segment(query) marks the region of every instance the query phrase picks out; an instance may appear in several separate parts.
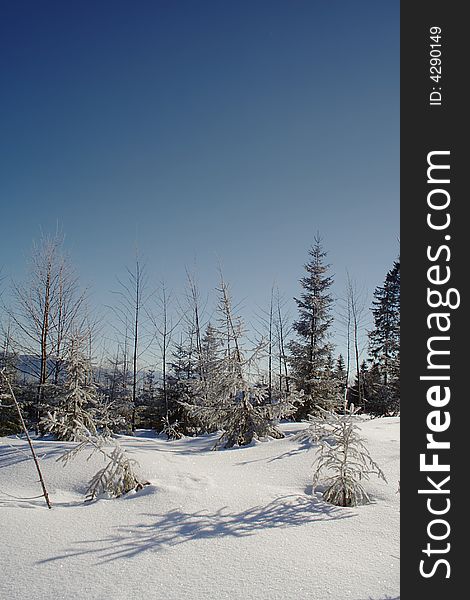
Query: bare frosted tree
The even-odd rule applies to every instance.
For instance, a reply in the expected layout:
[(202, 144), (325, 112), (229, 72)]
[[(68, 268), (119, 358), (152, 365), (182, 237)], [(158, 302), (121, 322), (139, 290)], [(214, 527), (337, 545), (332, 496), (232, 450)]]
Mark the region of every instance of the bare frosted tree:
[[(291, 328), (288, 317), (284, 313), (285, 302), (282, 298), (278, 289), (277, 289), (275, 302), (276, 306), (276, 313), (275, 326), (277, 334), (278, 348), (279, 374), (279, 390), (282, 396), (283, 389), (287, 397), (290, 393), (290, 386), (289, 375), (288, 356), (286, 350), (287, 344), (287, 340), (291, 331)], [(284, 380), (284, 389), (282, 384)]]
[(350, 275), (347, 271), (347, 278), (344, 298), (340, 299), (339, 322), (341, 323), (346, 344), (345, 378), (346, 382), (344, 393), (343, 411), (346, 413), (351, 388), (350, 385), (351, 374), (355, 372), (357, 383), (357, 395), (354, 400), (355, 404), (360, 407), (364, 407), (364, 384), (360, 367), (361, 359), (366, 343), (366, 337), (362, 335), (365, 331), (367, 316), (365, 297), (365, 292), (363, 288), (359, 288), (355, 280)]
[(290, 391), (289, 381), (288, 360), (286, 350), (286, 339), (289, 334), (289, 328), (287, 316), (283, 314), (285, 303), (281, 297), (279, 290), (272, 285), (269, 302), (267, 309), (261, 309), (261, 313), (257, 317), (260, 327), (256, 328), (256, 332), (260, 338), (260, 342), (265, 346), (266, 357), (265, 360), (267, 372), (265, 377), (263, 377), (267, 384), (267, 397), (271, 403), (276, 398), (289, 395)]
[(41, 419), (41, 404), (45, 386), (53, 373), (53, 380), (58, 382), (63, 356), (67, 350), (64, 345), (64, 340), (82, 317), (81, 311), (85, 297), (85, 292), (80, 292), (77, 278), (63, 249), (63, 237), (59, 234), (43, 237), (38, 244), (33, 244), (32, 256), (30, 262), (29, 276), (23, 284), (12, 281), (13, 306), (5, 307), (13, 325), (16, 351), (24, 356), (27, 363), (25, 367), (28, 374), (37, 376), (36, 425)]
[(218, 318), (220, 331), (225, 333), (226, 356), (230, 358), (233, 356), (231, 363), (235, 373), (240, 377), (242, 376), (242, 356), (240, 346), (240, 340), (244, 332), (243, 324), (241, 318), (234, 313), (231, 293), (220, 268), (220, 283), (217, 289), (219, 295), (218, 308)]
[(269, 304), (267, 309), (261, 309), (261, 313), (258, 317), (258, 321), (261, 326), (261, 330), (256, 330), (260, 338), (260, 343), (263, 343), (263, 340), (266, 339), (266, 348), (267, 370), (266, 376), (267, 394), (266, 398), (269, 403), (273, 402), (274, 382), (274, 369), (273, 364), (275, 360), (276, 345), (275, 333), (276, 335), (275, 318), (275, 310), (274, 287), (272, 285), (270, 295)]
[(12, 324), (11, 319), (7, 314), (6, 320), (1, 325), (2, 342), (0, 364), (0, 368), (6, 368), (9, 372), (13, 366), (15, 353), (13, 344), (12, 335)]
[[(195, 276), (186, 269), (187, 281), (186, 301), (187, 305), (186, 309), (182, 311), (184, 320), (188, 330), (188, 334), (191, 340), (191, 346), (194, 347), (194, 354), (196, 358), (196, 370), (200, 379), (204, 378), (202, 355), (202, 346), (203, 314), (204, 308), (201, 301), (199, 288)], [(194, 337), (194, 345), (192, 342)]]
[[(11, 317), (2, 310), (0, 314), (0, 371), (2, 371), (5, 377), (8, 377), (9, 386), (14, 387), (17, 381), (16, 362), (16, 356), (12, 340), (12, 322)], [(9, 393), (5, 394), (1, 393), (2, 383), (2, 378), (0, 378), (0, 435), (8, 435), (12, 433), (16, 433), (21, 427), (18, 416), (18, 412), (14, 403), (10, 403), (9, 398)], [(5, 279), (0, 268), (0, 299), (3, 291), (2, 284)]]
[(131, 400), (133, 407), (132, 411), (131, 424), (132, 431), (135, 431), (136, 422), (137, 389), (139, 369), (139, 359), (145, 350), (142, 343), (143, 339), (142, 333), (143, 325), (142, 321), (146, 316), (145, 308), (150, 296), (148, 289), (148, 279), (145, 265), (137, 255), (133, 269), (126, 268), (126, 279), (118, 279), (119, 289), (113, 293), (119, 298), (117, 303), (112, 309), (117, 319), (116, 329), (119, 336), (123, 341), (123, 351), (124, 369), (126, 373), (128, 360), (130, 361), (131, 389)]
[(351, 339), (352, 335), (351, 330), (352, 315), (350, 299), (348, 294), (346, 291), (346, 297), (340, 301), (342, 305), (340, 310), (339, 321), (344, 327), (344, 334), (346, 341), (346, 354), (345, 377), (345, 381), (343, 401), (343, 412), (346, 413), (348, 404), (349, 384), (351, 369)]
[(173, 335), (179, 324), (181, 319), (177, 317), (176, 322), (170, 312), (169, 307), (173, 296), (168, 291), (164, 282), (162, 282), (159, 294), (157, 300), (156, 311), (148, 313), (151, 322), (154, 330), (154, 339), (156, 339), (161, 362), (162, 390), (162, 394), (165, 412), (163, 431), (166, 433), (168, 438), (178, 437), (176, 429), (170, 421), (170, 412), (168, 388), (168, 378), (167, 374), (168, 366), (168, 359), (172, 342)]
[(269, 309), (268, 316), (268, 399), (271, 404), (273, 397), (273, 364), (274, 342), (274, 286), (271, 289)]
[[(96, 363), (96, 356), (95, 354), (99, 346), (95, 341), (100, 338), (103, 330), (103, 323), (101, 317), (91, 312), (87, 306), (85, 309), (85, 316), (80, 327), (76, 330), (76, 334), (80, 335), (83, 339), (84, 349), (87, 359), (90, 365)], [(87, 373), (87, 383), (91, 384), (94, 380), (99, 381), (100, 376), (98, 364)], [(103, 348), (101, 348), (101, 352), (103, 352)]]
[(357, 406), (364, 407), (364, 383), (362, 380), (362, 375), (360, 365), (360, 359), (362, 351), (360, 347), (361, 342), (360, 337), (360, 332), (364, 325), (365, 313), (365, 308), (364, 289), (359, 289), (356, 282), (352, 280), (348, 272), (347, 283), (347, 301), (349, 308), (350, 322), (350, 326), (352, 330), (352, 341), (354, 348), (354, 352), (355, 370), (357, 379), (358, 395), (356, 402)]
[(82, 330), (86, 329), (87, 313), (85, 309), (86, 295), (86, 290), (79, 292), (79, 279), (69, 261), (66, 257), (63, 257), (58, 266), (57, 291), (56, 307), (51, 313), (51, 331), (53, 332), (54, 340), (53, 360), (54, 384), (58, 386), (63, 368), (64, 357), (68, 351), (66, 344), (66, 340), (73, 338), (73, 331)]

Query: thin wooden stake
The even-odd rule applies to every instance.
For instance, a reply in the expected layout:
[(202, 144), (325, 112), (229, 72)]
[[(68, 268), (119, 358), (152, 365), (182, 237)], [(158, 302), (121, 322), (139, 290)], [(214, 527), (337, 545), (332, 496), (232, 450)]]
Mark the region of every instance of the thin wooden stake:
[(24, 432), (29, 445), (34, 462), (36, 467), (43, 492), (44, 497), (48, 508), (51, 509), (52, 507), (50, 502), (49, 497), (42, 474), (36, 454), (33, 447), (32, 442), (25, 424), (20, 407), (13, 390), (10, 382), (3, 368), (0, 372), (8, 387), (16, 407), (22, 428)]

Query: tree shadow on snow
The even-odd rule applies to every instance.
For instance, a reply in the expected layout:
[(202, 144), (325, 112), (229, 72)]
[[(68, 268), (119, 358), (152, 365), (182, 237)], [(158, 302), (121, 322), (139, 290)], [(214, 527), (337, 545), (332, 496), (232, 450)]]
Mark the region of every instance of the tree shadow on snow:
[(360, 599), (361, 600), (400, 600), (400, 596), (392, 596), (384, 595), (386, 596), (374, 597), (370, 596), (366, 598)]
[(98, 540), (88, 540), (77, 542), (86, 548), (74, 551), (67, 551), (62, 555), (43, 560), (41, 563), (63, 560), (74, 556), (94, 555), (100, 565), (117, 559), (134, 557), (145, 551), (155, 551), (192, 541), (225, 537), (241, 538), (253, 535), (260, 531), (267, 529), (294, 527), (321, 521), (351, 518), (355, 514), (304, 496), (286, 496), (273, 501), (265, 506), (258, 506), (239, 512), (231, 512), (225, 507), (213, 512), (201, 511), (190, 513), (176, 509), (160, 515), (143, 515), (152, 518), (151, 522), (117, 528), (117, 533)]
[[(33, 460), (26, 439), (20, 435), (18, 438), (12, 441), (17, 442), (18, 439), (25, 444), (0, 444), (0, 468), (5, 468), (10, 466), (14, 466), (23, 462)], [(50, 436), (45, 436), (42, 438), (33, 438), (33, 445), (39, 461), (46, 457), (56, 459), (68, 449), (72, 448), (74, 443), (57, 442)], [(50, 442), (54, 442), (52, 445)]]
[[(0, 507), (24, 509), (38, 509), (43, 510), (47, 508), (45, 502), (44, 497), (40, 495), (32, 497), (24, 497), (7, 494), (4, 492), (0, 491)], [(54, 509), (59, 508), (63, 508), (68, 509), (72, 507), (75, 508), (87, 507), (81, 497), (80, 499), (76, 500), (62, 501), (52, 500), (52, 505)]]
[(238, 465), (245, 465), (260, 462), (264, 462), (269, 463), (273, 462), (298, 455), (307, 452), (313, 448), (314, 448), (315, 444), (307, 440), (299, 440), (297, 442), (298, 446), (290, 450), (284, 452), (276, 456), (272, 457), (264, 457), (256, 459), (243, 461), (236, 464)]
[(178, 440), (167, 440), (164, 436), (160, 435), (154, 437), (134, 438), (130, 436), (118, 436), (117, 439), (127, 451), (137, 450), (137, 451), (158, 449), (159, 452), (172, 454), (185, 455), (194, 455), (203, 452), (211, 452), (218, 436), (215, 433), (210, 435), (195, 437), (184, 437)]

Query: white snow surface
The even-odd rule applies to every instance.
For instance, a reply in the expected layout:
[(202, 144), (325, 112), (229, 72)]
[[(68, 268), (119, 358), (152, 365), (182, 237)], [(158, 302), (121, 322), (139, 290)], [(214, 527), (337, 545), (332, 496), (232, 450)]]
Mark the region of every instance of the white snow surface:
[(352, 508), (337, 508), (323, 502), (319, 493), (312, 493), (311, 483), (314, 448), (292, 438), (304, 424), (282, 424), (286, 439), (257, 442), (248, 447), (213, 452), (214, 435), (168, 442), (150, 432), (138, 431), (135, 437), (120, 436), (120, 443), (141, 464), (141, 475), (152, 483), (143, 490), (118, 499), (102, 499), (84, 504), (84, 490), (89, 479), (103, 463), (99, 456), (87, 461), (87, 452), (65, 467), (55, 459), (72, 444), (42, 438), (34, 440), (54, 508), (48, 511), (42, 498), (24, 499), (42, 493), (25, 440), (12, 437), (0, 438), (0, 596), (1, 600), (58, 599), (115, 600), (134, 598), (177, 600), (264, 600), (376, 600), (399, 599), (399, 418), (364, 420), (360, 427), (372, 456), (386, 473), (387, 484), (374, 476), (364, 486), (373, 498), (373, 504)]

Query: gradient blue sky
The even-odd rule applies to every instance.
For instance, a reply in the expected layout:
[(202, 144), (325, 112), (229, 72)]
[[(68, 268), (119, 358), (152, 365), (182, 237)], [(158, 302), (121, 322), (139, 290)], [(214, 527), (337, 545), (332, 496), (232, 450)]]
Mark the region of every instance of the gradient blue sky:
[(149, 272), (156, 282), (163, 278), (177, 292), (184, 286), (184, 266), (196, 266), (203, 289), (215, 286), (219, 259), (238, 300), (243, 300), (248, 314), (267, 303), (273, 279), (289, 299), (297, 293), (308, 248), (320, 230), (336, 280), (334, 294), (343, 293), (346, 269), (371, 292), (380, 283), (398, 253), (399, 215), (399, 2), (290, 0), (93, 2), (16, 2), (2, 4), (0, 30), (0, 134), (1, 262), (5, 271), (21, 278), (32, 239), (60, 224), (69, 250), (84, 283), (92, 286), (94, 303), (106, 303), (124, 266), (132, 263), (136, 243), (149, 264)]

